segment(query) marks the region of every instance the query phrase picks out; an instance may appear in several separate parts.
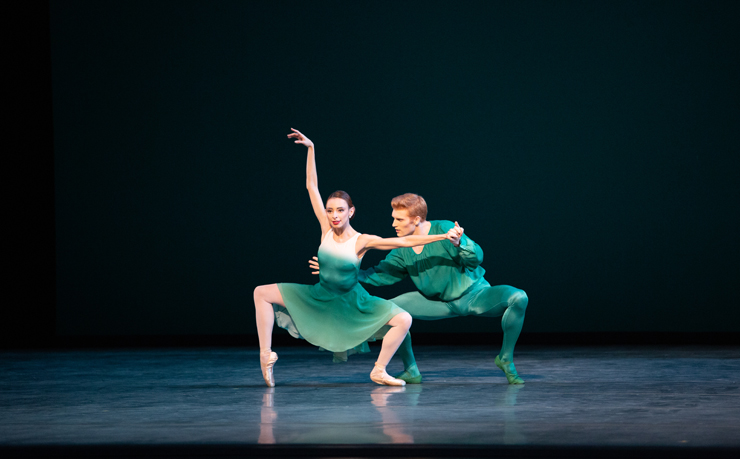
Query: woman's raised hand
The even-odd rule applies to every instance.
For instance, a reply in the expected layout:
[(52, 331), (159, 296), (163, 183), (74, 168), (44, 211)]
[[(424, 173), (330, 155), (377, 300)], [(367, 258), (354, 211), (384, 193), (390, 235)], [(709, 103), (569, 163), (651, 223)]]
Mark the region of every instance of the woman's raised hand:
[(299, 131), (293, 128), (290, 129), (294, 132), (287, 135), (288, 138), (295, 139), (295, 143), (304, 145), (307, 147), (313, 147), (314, 145), (312, 141)]

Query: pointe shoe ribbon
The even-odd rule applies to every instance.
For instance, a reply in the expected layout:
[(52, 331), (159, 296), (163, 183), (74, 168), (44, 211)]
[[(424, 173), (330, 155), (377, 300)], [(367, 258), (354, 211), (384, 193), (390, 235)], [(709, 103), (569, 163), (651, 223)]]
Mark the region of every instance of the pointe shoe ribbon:
[[(274, 387), (275, 383), (273, 373), (273, 367), (278, 358), (277, 353), (270, 351), (265, 352), (260, 352), (260, 363), (263, 377), (268, 387)], [(262, 359), (264, 355), (266, 358)]]
[(386, 371), (384, 367), (376, 365), (372, 371), (370, 375), (371, 380), (376, 383), (381, 385), (396, 386), (405, 386), (406, 382), (402, 380), (391, 377)]

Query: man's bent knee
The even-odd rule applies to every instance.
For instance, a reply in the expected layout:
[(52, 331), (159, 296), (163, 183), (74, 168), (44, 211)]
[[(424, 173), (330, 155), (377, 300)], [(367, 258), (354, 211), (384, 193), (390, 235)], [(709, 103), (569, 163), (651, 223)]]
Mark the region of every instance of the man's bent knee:
[(509, 307), (517, 308), (523, 311), (526, 310), (528, 303), (528, 297), (526, 293), (522, 290), (517, 289), (509, 298)]

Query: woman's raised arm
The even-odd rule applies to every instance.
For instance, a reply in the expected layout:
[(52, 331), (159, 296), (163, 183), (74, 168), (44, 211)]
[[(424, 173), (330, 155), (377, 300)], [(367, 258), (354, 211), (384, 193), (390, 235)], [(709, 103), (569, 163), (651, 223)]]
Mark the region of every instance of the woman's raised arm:
[(314, 212), (321, 226), (322, 236), (328, 232), (331, 227), (327, 217), (323, 201), (318, 188), (318, 181), (315, 160), (314, 143), (299, 131), (295, 129), (291, 128), (293, 132), (287, 137), (294, 139), (296, 144), (308, 146), (306, 170), (306, 185)]

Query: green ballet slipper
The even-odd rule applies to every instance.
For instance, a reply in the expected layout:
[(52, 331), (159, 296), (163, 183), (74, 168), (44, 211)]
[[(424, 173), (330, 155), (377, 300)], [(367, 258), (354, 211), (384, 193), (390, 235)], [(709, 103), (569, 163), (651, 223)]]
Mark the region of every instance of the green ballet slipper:
[(408, 384), (420, 384), (422, 380), (422, 376), (419, 372), (417, 367), (415, 364), (410, 367), (399, 374), (394, 376), (396, 379), (400, 379), (404, 381)]
[(509, 384), (525, 384), (524, 380), (520, 378), (517, 372), (513, 362), (502, 362), (498, 356), (496, 356), (495, 361), (496, 366), (504, 372)]

